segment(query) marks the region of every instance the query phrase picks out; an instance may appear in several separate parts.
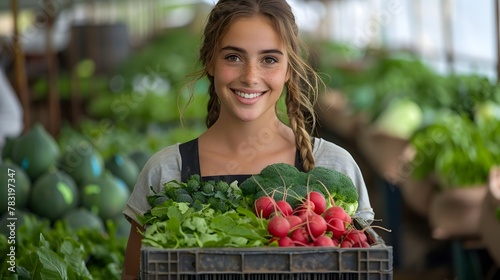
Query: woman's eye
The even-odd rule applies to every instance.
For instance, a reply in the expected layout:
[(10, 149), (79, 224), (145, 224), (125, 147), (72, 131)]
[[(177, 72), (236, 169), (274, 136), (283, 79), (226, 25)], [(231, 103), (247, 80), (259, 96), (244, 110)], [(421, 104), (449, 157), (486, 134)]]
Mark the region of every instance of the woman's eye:
[(239, 57), (235, 55), (229, 55), (225, 57), (225, 59), (231, 62), (235, 62), (240, 61)]
[(265, 59), (264, 57), (264, 62), (267, 64), (273, 64), (279, 61), (276, 61), (278, 60), (273, 57), (266, 57)]

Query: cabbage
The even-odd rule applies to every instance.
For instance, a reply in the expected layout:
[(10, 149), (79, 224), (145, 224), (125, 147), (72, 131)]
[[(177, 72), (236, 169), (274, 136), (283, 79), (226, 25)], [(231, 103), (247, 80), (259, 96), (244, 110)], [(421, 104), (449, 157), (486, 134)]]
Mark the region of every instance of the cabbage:
[(388, 134), (397, 137), (405, 139), (409, 139), (417, 129), (421, 126), (423, 119), (423, 115), (421, 107), (410, 99), (393, 99), (388, 105), (384, 111), (374, 120), (373, 125), (375, 128)]
[(500, 121), (500, 104), (498, 104), (492, 101), (485, 101), (481, 103), (480, 103), (476, 106), (474, 116), (475, 120), (477, 123), (482, 125), (487, 123), (491, 121)]

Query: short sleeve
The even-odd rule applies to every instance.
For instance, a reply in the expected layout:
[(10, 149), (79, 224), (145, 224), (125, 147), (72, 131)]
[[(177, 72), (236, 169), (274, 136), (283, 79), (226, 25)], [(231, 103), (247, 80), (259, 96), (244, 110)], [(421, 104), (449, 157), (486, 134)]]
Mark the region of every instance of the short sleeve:
[(374, 212), (369, 199), (369, 195), (360, 168), (350, 153), (343, 148), (333, 143), (320, 138), (315, 138), (314, 148), (313, 152), (316, 162), (316, 166), (321, 166), (339, 171), (351, 178), (357, 190), (359, 198), (358, 199), (358, 208), (355, 214), (355, 217), (359, 217), (370, 223), (374, 220)]
[(131, 219), (141, 224), (137, 218), (138, 215), (142, 215), (151, 208), (147, 201), (147, 196), (154, 194), (151, 188), (156, 192), (160, 192), (162, 185), (168, 181), (175, 180), (180, 181), (181, 159), (179, 151), (179, 143), (165, 148), (156, 153), (149, 159), (140, 173), (137, 181), (125, 207), (123, 213), (127, 219)]

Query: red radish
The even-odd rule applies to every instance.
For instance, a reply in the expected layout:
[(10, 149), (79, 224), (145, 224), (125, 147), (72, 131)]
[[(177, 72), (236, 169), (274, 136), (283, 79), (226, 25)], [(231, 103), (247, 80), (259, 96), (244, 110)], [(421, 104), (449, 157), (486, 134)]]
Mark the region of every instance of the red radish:
[(263, 218), (268, 219), (270, 215), (274, 212), (274, 208), (275, 202), (273, 198), (266, 196), (264, 196), (257, 199), (254, 204), (255, 212), (257, 216)]
[(342, 220), (343, 221), (348, 224), (352, 224), (352, 220), (351, 218), (343, 208), (339, 206), (333, 206), (327, 209), (326, 209), (322, 216), (326, 219), (325, 220), (329, 221), (333, 218)]
[(317, 246), (324, 246), (331, 247), (335, 246), (334, 242), (332, 239), (325, 235), (320, 235), (322, 236), (318, 236), (314, 242), (314, 245)]
[(351, 248), (353, 247), (353, 243), (351, 241), (347, 240), (343, 240), (340, 244), (340, 247), (343, 248)]
[(290, 225), (290, 229), (293, 230), (297, 228), (303, 223), (302, 219), (298, 216), (294, 215), (291, 215), (284, 217), (289, 221)]
[(278, 240), (278, 245), (281, 247), (294, 247), (295, 245), (293, 241), (290, 237), (286, 236), (282, 237)]
[(286, 217), (292, 214), (293, 210), (291, 206), (287, 201), (283, 200), (280, 200), (276, 202), (276, 205), (277, 211), (281, 212), (282, 215)]
[(331, 232), (332, 232), (333, 237), (339, 239), (344, 235), (346, 230), (345, 225), (345, 224), (342, 220), (333, 218), (328, 221), (327, 222), (327, 230)]
[(332, 234), (332, 238), (334, 238), (338, 240), (342, 240), (343, 236), (344, 238), (346, 234), (346, 231), (340, 232), (341, 231), (336, 232), (338, 231), (333, 231)]
[(297, 245), (301, 245), (304, 246), (309, 243), (309, 236), (307, 232), (304, 228), (299, 228), (294, 230), (293, 230), (290, 235), (290, 237)]
[(332, 238), (332, 242), (333, 242), (335, 247), (338, 247), (340, 243), (339, 241), (340, 240), (333, 237)]
[(353, 229), (349, 231), (345, 237), (345, 239), (352, 241), (353, 243), (360, 242), (364, 241), (367, 242), (367, 237), (365, 233), (363, 231), (355, 229)]
[(331, 218), (329, 219), (325, 218), (325, 220), (327, 223), (327, 230), (330, 231), (345, 231), (346, 228), (345, 223), (343, 220), (336, 218)]
[(276, 215), (269, 222), (267, 228), (268, 231), (272, 236), (281, 238), (282, 237), (287, 236), (289, 231), (290, 231), (290, 225), (287, 219), (281, 216)]
[(364, 241), (359, 241), (361, 242), (354, 242), (352, 245), (352, 247), (361, 248), (369, 248), (370, 246), (368, 242)]
[(314, 213), (315, 207), (314, 203), (311, 201), (306, 199), (302, 204), (298, 206), (295, 210), (296, 215), (308, 214), (309, 215), (310, 213)]
[(313, 238), (315, 238), (325, 233), (327, 229), (327, 224), (323, 217), (320, 215), (314, 214), (308, 215), (308, 219), (306, 223), (306, 227), (308, 231)]
[(315, 213), (320, 215), (323, 214), (326, 209), (327, 205), (326, 199), (325, 198), (322, 193), (316, 191), (312, 191), (307, 194), (306, 199), (310, 201), (314, 204), (314, 208), (313, 210)]
[(309, 216), (305, 211), (301, 213), (296, 213), (296, 215), (293, 215), (299, 217), (303, 223), (306, 223), (308, 219), (308, 215)]

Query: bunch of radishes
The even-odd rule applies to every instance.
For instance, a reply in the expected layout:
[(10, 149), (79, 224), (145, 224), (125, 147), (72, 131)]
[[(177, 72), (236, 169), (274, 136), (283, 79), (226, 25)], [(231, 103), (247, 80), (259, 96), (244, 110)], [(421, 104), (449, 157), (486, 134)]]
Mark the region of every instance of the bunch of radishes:
[(271, 237), (270, 242), (277, 242), (279, 246), (283, 247), (298, 246), (325, 246), (346, 248), (353, 247), (370, 247), (367, 237), (363, 230), (356, 229), (352, 223), (352, 219), (341, 206), (335, 206), (333, 199), (328, 199), (331, 206), (327, 206), (327, 201), (321, 192), (314, 191), (310, 191), (302, 202), (294, 210), (286, 200), (276, 200), (271, 196), (264, 196), (257, 199), (254, 203), (255, 211), (257, 216), (268, 220), (267, 230)]

